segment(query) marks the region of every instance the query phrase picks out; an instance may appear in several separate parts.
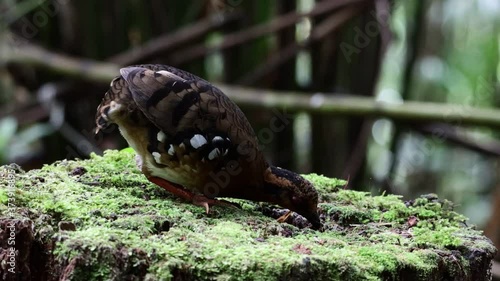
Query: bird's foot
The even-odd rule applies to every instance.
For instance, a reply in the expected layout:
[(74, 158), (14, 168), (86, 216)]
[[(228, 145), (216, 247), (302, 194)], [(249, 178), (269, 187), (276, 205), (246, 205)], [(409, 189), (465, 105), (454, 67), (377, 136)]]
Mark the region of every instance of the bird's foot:
[(192, 200), (193, 204), (194, 204), (198, 206), (204, 207), (207, 214), (211, 213), (210, 212), (210, 206), (215, 206), (215, 205), (228, 207), (237, 208), (241, 208), (238, 204), (230, 202), (225, 200), (221, 200), (208, 198), (202, 195), (195, 195)]
[(161, 178), (157, 177), (148, 177), (148, 180), (153, 183), (163, 188), (169, 192), (175, 195), (188, 201), (191, 201), (195, 195), (195, 194), (190, 191), (187, 190), (176, 184), (174, 184)]
[(149, 177), (148, 180), (163, 188), (173, 194), (188, 201), (190, 201), (195, 205), (204, 207), (207, 214), (208, 214), (210, 210), (210, 206), (218, 205), (221, 206), (241, 208), (238, 204), (227, 201), (208, 198), (202, 195), (194, 194), (194, 193), (183, 188), (175, 184), (169, 182), (161, 178), (157, 177)]
[(293, 212), (291, 211), (289, 211), (283, 215), (276, 220), (280, 223), (282, 223), (286, 222), (286, 220), (290, 217)]

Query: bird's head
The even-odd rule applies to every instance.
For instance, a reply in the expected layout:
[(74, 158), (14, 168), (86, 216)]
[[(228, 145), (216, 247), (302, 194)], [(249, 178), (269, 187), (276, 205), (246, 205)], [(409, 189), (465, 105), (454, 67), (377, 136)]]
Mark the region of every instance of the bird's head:
[(263, 188), (276, 195), (276, 199), (275, 203), (299, 214), (306, 218), (312, 225), (314, 229), (318, 229), (322, 226), (317, 209), (318, 201), (318, 194), (311, 183), (298, 174), (285, 169), (277, 168), (279, 167), (270, 166), (266, 171), (264, 179), (265, 183)]

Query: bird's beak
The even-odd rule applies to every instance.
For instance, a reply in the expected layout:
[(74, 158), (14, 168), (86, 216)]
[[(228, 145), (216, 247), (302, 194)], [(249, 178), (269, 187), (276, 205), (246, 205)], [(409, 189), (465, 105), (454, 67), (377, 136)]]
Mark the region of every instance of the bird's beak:
[(312, 224), (312, 229), (317, 230), (321, 229), (323, 225), (322, 224), (319, 216), (317, 212), (314, 213), (308, 216), (306, 216), (307, 220)]

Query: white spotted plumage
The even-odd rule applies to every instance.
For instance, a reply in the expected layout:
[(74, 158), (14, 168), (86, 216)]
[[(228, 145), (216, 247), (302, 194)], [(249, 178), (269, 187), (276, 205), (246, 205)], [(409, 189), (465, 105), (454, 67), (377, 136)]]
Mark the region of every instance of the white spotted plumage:
[(160, 164), (161, 162), (161, 155), (160, 153), (155, 151), (155, 152), (152, 153), (152, 155), (156, 163)]
[(223, 138), (219, 136), (215, 136), (212, 140), (213, 143), (216, 142), (225, 140)]
[(171, 143), (167, 153), (172, 156), (176, 153), (175, 152), (174, 147)]
[(212, 160), (220, 156), (220, 152), (219, 148), (216, 148), (214, 149), (209, 153), (208, 158), (210, 160)]
[(190, 140), (190, 143), (193, 148), (196, 149), (200, 148), (202, 146), (207, 143), (207, 142), (206, 138), (199, 134), (195, 134)]
[(108, 115), (112, 116), (117, 112), (118, 112), (123, 108), (122, 104), (119, 103), (114, 101), (111, 101), (110, 104), (110, 109), (108, 113)]
[(166, 135), (163, 131), (159, 131), (157, 135), (157, 140), (160, 142), (164, 142), (166, 139)]

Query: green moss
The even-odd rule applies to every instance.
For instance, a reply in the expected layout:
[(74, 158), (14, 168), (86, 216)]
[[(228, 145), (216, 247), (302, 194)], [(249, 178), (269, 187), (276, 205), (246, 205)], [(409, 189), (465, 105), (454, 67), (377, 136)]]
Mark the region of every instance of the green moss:
[(0, 192), (0, 204), (4, 205), (5, 206), (7, 204), (8, 200), (7, 190), (3, 189), (1, 189)]
[[(61, 161), (37, 171), (16, 173), (15, 199), (17, 203), (16, 216), (29, 218), (35, 222), (37, 239), (56, 242), (53, 252), (60, 265), (74, 264), (70, 276), (72, 280), (128, 279), (132, 276), (154, 280), (170, 280), (177, 276), (208, 280), (272, 280), (276, 279), (317, 280), (397, 280), (399, 270), (415, 272), (422, 281), (434, 278), (441, 267), (448, 267), (451, 272), (458, 262), (465, 272), (472, 270), (468, 260), (462, 259), (445, 260), (435, 252), (444, 253), (472, 247), (492, 256), (495, 249), (479, 232), (464, 224), (465, 218), (452, 210), (453, 205), (448, 201), (439, 200), (433, 195), (406, 202), (396, 195), (372, 196), (366, 193), (344, 190), (345, 181), (328, 178), (313, 174), (305, 176), (316, 186), (321, 198), (320, 210), (326, 226), (324, 232), (277, 223), (275, 219), (263, 215), (263, 210), (269, 209), (269, 205), (242, 200), (228, 199), (240, 204), (243, 209), (214, 207), (212, 214), (206, 215), (201, 208), (179, 200), (160, 188), (148, 182), (135, 166), (134, 153), (130, 149), (122, 151), (106, 151), (104, 158), (93, 154), (89, 161)], [(67, 221), (76, 225), (76, 231), (57, 230), (59, 221)], [(0, 210), (6, 209), (7, 193), (0, 189)], [(0, 186), (7, 186), (6, 178), (0, 178)], [(78, 168), (84, 168), (87, 172), (79, 176)]]
[(436, 231), (429, 231), (429, 228), (424, 226), (425, 227), (418, 227), (414, 228), (413, 234), (415, 238), (414, 240), (416, 244), (428, 246), (431, 245), (435, 247), (444, 247), (451, 248), (456, 247), (462, 244), (463, 242), (457, 235), (460, 230), (455, 227), (442, 227), (440, 226), (436, 228)]

